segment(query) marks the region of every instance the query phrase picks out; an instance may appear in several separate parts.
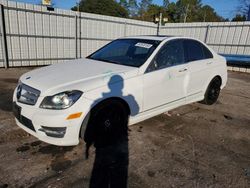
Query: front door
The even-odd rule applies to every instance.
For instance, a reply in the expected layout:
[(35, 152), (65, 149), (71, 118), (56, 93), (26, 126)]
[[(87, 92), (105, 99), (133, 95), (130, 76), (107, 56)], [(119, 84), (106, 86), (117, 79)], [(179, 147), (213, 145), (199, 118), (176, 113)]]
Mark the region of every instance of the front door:
[(179, 101), (185, 102), (186, 91), (188, 83), (188, 67), (185, 63), (183, 44), (182, 40), (175, 40), (167, 42), (160, 50), (149, 66), (146, 72), (143, 77), (144, 85), (144, 103), (143, 110), (145, 111), (153, 109), (167, 104), (171, 105), (171, 103)]

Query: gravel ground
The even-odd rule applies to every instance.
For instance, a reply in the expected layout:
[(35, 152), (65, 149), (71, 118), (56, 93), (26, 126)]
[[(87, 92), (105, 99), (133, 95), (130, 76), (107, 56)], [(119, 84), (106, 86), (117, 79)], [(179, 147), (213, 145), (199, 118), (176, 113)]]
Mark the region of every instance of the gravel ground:
[[(227, 86), (222, 92), (218, 101), (215, 105), (207, 106), (197, 103), (184, 106), (176, 109), (167, 114), (163, 114), (129, 127), (129, 146), (128, 187), (141, 187), (145, 188), (152, 187), (234, 187), (250, 187), (250, 74), (230, 72)], [(30, 69), (19, 69), (0, 70), (0, 187), (88, 187), (95, 156), (95, 151), (93, 146), (90, 150), (90, 156), (87, 161), (84, 157), (85, 146), (82, 141), (77, 147), (58, 147), (41, 142), (16, 126), (11, 110), (12, 93), (19, 76)]]

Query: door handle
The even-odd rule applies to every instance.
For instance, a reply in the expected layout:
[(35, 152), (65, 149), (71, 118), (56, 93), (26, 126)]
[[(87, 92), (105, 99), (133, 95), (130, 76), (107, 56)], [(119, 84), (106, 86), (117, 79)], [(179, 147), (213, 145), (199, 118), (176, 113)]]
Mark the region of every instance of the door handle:
[(207, 65), (214, 63), (212, 62), (207, 62)]
[(180, 69), (179, 72), (183, 72), (187, 71), (187, 68), (182, 68), (184, 69)]

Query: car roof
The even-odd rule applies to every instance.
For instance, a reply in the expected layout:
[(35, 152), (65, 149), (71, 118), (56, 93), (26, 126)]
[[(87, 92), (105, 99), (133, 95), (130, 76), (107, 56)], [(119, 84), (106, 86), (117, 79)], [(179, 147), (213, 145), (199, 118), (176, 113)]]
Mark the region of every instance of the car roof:
[(129, 38), (134, 39), (142, 39), (151, 40), (155, 40), (162, 41), (169, 38), (175, 37), (176, 36), (164, 35), (140, 35), (138, 36), (130, 36), (120, 38), (122, 39), (131, 39)]

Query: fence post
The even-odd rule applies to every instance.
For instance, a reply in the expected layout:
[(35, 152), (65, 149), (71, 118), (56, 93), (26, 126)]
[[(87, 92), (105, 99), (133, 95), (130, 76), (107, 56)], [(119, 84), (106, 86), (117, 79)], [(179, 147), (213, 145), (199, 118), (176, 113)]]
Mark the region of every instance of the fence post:
[(157, 37), (160, 33), (160, 32), (162, 24), (162, 13), (160, 13), (159, 16), (159, 20), (157, 24)]
[(124, 36), (128, 35), (127, 34), (127, 21), (125, 21), (124, 24)]
[(6, 31), (4, 12), (4, 6), (2, 5), (0, 5), (0, 25), (1, 29), (2, 45), (3, 52), (4, 66), (6, 68), (10, 67), (9, 66), (8, 52), (7, 43)]
[(208, 39), (208, 35), (210, 30), (210, 25), (207, 25), (206, 34), (205, 33), (205, 38), (204, 42), (207, 43)]
[(76, 60), (78, 57), (78, 25), (77, 21), (78, 23), (77, 13), (75, 13), (75, 54), (76, 52), (75, 56)]
[(81, 28), (82, 30), (81, 26), (81, 22), (82, 20), (81, 16), (81, 12), (79, 12), (79, 57), (82, 58), (82, 53), (81, 55), (82, 51), (81, 39), (82, 41), (81, 37), (82, 39), (82, 35)]

